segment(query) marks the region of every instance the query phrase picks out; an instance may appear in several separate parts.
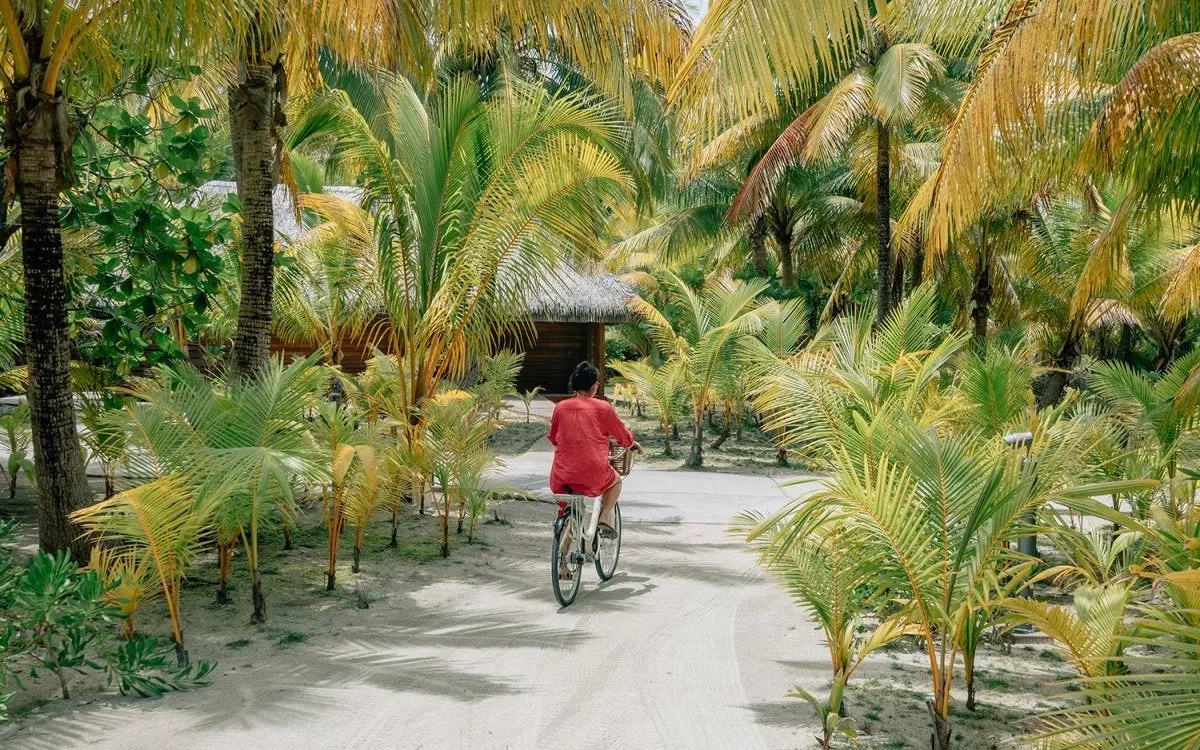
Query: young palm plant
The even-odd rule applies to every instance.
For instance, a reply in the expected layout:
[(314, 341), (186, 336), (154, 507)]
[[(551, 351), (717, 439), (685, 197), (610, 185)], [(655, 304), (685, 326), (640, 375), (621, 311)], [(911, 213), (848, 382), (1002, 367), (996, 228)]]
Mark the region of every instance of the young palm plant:
[[(86, 528), (94, 541), (114, 547), (104, 554), (126, 556), (125, 575), (137, 575), (137, 571), (150, 569), (157, 579), (159, 591), (165, 600), (172, 628), (178, 662), (181, 667), (188, 665), (188, 654), (184, 644), (180, 599), (181, 583), (187, 569), (205, 545), (210, 529), (210, 518), (215, 506), (214, 497), (199, 495), (186, 478), (178, 475), (168, 475), (120, 493), (111, 498), (76, 512), (75, 520)], [(123, 582), (132, 588), (135, 580)], [(127, 632), (133, 632), (131, 618)]]
[(779, 577), (796, 602), (822, 628), (829, 652), (832, 672), (832, 682), (828, 699), (823, 703), (803, 688), (795, 687), (791, 695), (805, 700), (813, 709), (822, 727), (821, 748), (827, 750), (838, 733), (854, 738), (854, 723), (849, 719), (845, 696), (850, 678), (870, 654), (905, 634), (903, 617), (885, 620), (864, 636), (863, 616), (868, 604), (871, 572), (852, 545), (853, 538), (841, 522), (832, 518), (814, 525), (813, 533), (801, 539), (790, 539), (779, 524), (768, 523), (758, 514), (746, 513), (735, 522), (735, 529), (747, 536), (759, 551), (761, 563)]
[(629, 383), (641, 403), (653, 409), (658, 418), (664, 441), (664, 456), (673, 456), (671, 444), (672, 432), (680, 417), (687, 413), (687, 397), (678, 378), (677, 366), (670, 362), (655, 366), (647, 359), (635, 361), (612, 360), (607, 364)]
[(661, 311), (643, 299), (634, 298), (634, 310), (650, 325), (660, 350), (669, 353), (669, 366), (676, 368), (681, 386), (688, 393), (693, 421), (693, 433), (687, 466), (697, 468), (703, 464), (703, 425), (705, 412), (714, 397), (714, 387), (721, 372), (734, 366), (734, 355), (741, 339), (762, 329), (762, 307), (758, 299), (767, 286), (761, 279), (747, 282), (711, 281), (698, 293), (676, 274), (666, 272), (661, 275), (661, 283), (666, 290), (672, 312), (678, 316), (675, 324)]
[(8, 455), (5, 464), (2, 468), (7, 479), (9, 498), (15, 497), (18, 478), (21, 474), (25, 475), (27, 481), (32, 485), (36, 479), (35, 466), (29, 455), (32, 439), (32, 432), (28, 405), (23, 403), (0, 415), (0, 445)]
[(1085, 429), (1055, 413), (1033, 424), (1035, 462), (1023, 462), (1020, 454), (986, 431), (955, 427), (975, 405), (943, 381), (944, 369), (966, 342), (965, 334), (944, 334), (931, 323), (933, 297), (926, 288), (902, 303), (883, 327), (872, 333), (870, 310), (840, 320), (818, 334), (806, 352), (767, 374), (758, 398), (777, 428), (804, 435), (832, 473), (824, 489), (797, 501), (766, 522), (785, 546), (809, 538), (829, 516), (840, 521), (871, 572), (870, 584), (899, 598), (905, 625), (921, 635), (929, 659), (932, 696), (928, 702), (934, 750), (950, 747), (950, 692), (955, 664), (962, 649), (971, 650), (983, 610), (1022, 581), (1033, 563), (1008, 547), (1014, 539), (1030, 532), (1026, 519), (1053, 500), (1068, 502), (1125, 488), (1124, 482), (1075, 486)]
[(1200, 438), (1194, 430), (1200, 411), (1200, 346), (1173, 363), (1165, 373), (1157, 377), (1138, 372), (1123, 362), (1098, 363), (1088, 382), (1119, 420), (1127, 425), (1132, 443), (1142, 438), (1152, 447), (1155, 455), (1151, 475), (1162, 480), (1159, 500), (1173, 516), (1186, 516), (1195, 502), (1196, 476), (1186, 470), (1200, 464)]
[(222, 587), (226, 584), (233, 541), (240, 541), (250, 568), (254, 622), (265, 622), (266, 610), (259, 564), (259, 528), (270, 513), (289, 512), (295, 483), (323, 483), (326, 477), (303, 415), (318, 402), (328, 382), (328, 371), (314, 366), (315, 357), (285, 366), (278, 360), (252, 378), (231, 384), (213, 383), (194, 371), (160, 369), (154, 378), (135, 382), (128, 392), (136, 400), (127, 407), (129, 440), (142, 450), (130, 454), (134, 477), (151, 478), (177, 475), (185, 478), (193, 493), (211, 506), (212, 521), (222, 558)]
[(495, 423), (482, 411), (472, 395), (463, 391), (449, 390), (428, 401), (423, 411), (426, 422), (423, 437), (423, 446), (435, 487), (435, 493), (440, 492), (440, 501), (435, 503), (441, 530), (441, 553), (444, 558), (449, 556), (449, 536), (450, 516), (457, 509), (466, 509), (471, 495), (479, 490), (479, 481), (483, 470), (494, 458), (487, 446), (487, 440), (495, 428)]
[[(380, 422), (370, 425), (359, 426), (361, 415), (340, 403), (326, 402), (319, 405), (312, 430), (317, 443), (330, 464), (329, 485), (322, 488), (325, 510), (325, 520), (328, 538), (328, 561), (326, 590), (335, 590), (338, 545), (347, 517), (357, 520), (360, 515), (359, 508), (379, 494), (379, 452), (377, 447), (383, 426)], [(360, 569), (361, 534), (356, 534), (353, 568), (355, 573)]]

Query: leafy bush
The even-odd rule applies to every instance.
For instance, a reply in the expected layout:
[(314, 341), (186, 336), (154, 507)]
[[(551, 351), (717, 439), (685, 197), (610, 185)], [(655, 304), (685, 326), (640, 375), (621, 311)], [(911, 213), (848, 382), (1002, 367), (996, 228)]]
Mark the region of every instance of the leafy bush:
[[(7, 705), (15, 693), (4, 691), (26, 689), (25, 679), (37, 679), (47, 672), (57, 677), (64, 700), (70, 697), (69, 675), (73, 672), (80, 675), (103, 673), (109, 686), (115, 683), (120, 692), (151, 696), (200, 684), (215, 665), (204, 661), (192, 667), (174, 668), (168, 661), (172, 649), (147, 636), (122, 641), (114, 624), (123, 617), (120, 608), (105, 597), (117, 584), (105, 584), (96, 570), (78, 568), (65, 551), (53, 555), (38, 551), (23, 567), (15, 563), (11, 551), (0, 544), (0, 723), (7, 721)], [(0, 522), (0, 542), (12, 534), (16, 524)]]

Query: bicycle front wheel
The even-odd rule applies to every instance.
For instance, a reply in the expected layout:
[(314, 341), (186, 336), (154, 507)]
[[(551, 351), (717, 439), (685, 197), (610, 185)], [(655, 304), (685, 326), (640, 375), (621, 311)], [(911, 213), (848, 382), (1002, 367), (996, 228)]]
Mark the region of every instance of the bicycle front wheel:
[[(572, 554), (573, 543), (577, 544), (576, 540), (570, 539), (569, 529), (570, 525), (567, 518), (560, 518), (555, 521), (552, 548), (551, 570), (552, 588), (556, 599), (562, 607), (570, 605), (574, 600), (579, 590), (582, 576), (582, 565), (577, 558), (582, 556)], [(569, 576), (566, 580), (561, 576), (565, 573)]]
[(616, 503), (612, 511), (612, 526), (615, 532), (614, 536), (610, 537), (597, 533), (594, 548), (594, 556), (596, 571), (601, 580), (608, 581), (615, 573), (620, 552), (622, 529), (620, 503)]

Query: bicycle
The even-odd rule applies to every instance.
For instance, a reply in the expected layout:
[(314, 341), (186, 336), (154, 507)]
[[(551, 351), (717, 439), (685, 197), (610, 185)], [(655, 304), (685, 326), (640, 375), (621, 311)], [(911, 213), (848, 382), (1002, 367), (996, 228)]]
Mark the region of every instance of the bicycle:
[[(612, 508), (612, 535), (597, 534), (602, 498), (594, 496), (584, 529), (586, 495), (572, 494), (556, 496), (557, 508), (552, 545), (551, 574), (554, 596), (562, 607), (568, 606), (574, 601), (580, 589), (583, 565), (592, 560), (602, 582), (611, 579), (615, 572), (620, 553), (622, 529), (620, 506), (619, 502)], [(623, 478), (632, 470), (633, 449), (613, 444), (610, 448), (609, 462)], [(562, 579), (564, 569), (570, 577), (566, 580)], [(562, 549), (565, 538), (569, 549)]]

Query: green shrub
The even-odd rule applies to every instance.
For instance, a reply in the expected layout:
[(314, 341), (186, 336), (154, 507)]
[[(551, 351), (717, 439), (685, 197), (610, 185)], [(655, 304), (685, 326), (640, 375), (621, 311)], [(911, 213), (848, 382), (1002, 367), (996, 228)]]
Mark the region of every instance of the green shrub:
[[(64, 700), (70, 697), (69, 675), (101, 673), (123, 693), (151, 696), (200, 684), (214, 666), (210, 661), (184, 668), (173, 667), (167, 659), (173, 655), (173, 645), (162, 646), (156, 639), (145, 637), (122, 640), (115, 625), (122, 617), (121, 610), (104, 597), (116, 584), (106, 585), (97, 571), (78, 568), (65, 551), (53, 555), (39, 551), (24, 566), (16, 565), (11, 552), (0, 543), (0, 723), (7, 721), (7, 705), (17, 690), (26, 689), (24, 678), (37, 679), (45, 672), (57, 677)], [(13, 533), (14, 523), (0, 523), (0, 542)]]

